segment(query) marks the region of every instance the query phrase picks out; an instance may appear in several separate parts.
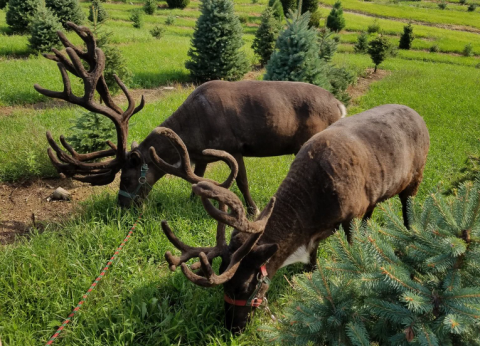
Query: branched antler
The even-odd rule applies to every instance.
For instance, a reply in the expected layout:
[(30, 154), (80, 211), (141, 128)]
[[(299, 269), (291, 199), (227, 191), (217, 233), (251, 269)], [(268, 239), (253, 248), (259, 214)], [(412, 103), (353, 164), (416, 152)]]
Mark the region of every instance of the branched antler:
[[(56, 62), (61, 74), (64, 86), (64, 90), (60, 92), (44, 89), (35, 83), (34, 88), (40, 93), (48, 97), (57, 98), (82, 107), (92, 112), (104, 115), (114, 122), (117, 134), (117, 145), (107, 142), (111, 149), (99, 151), (87, 154), (78, 154), (66, 141), (62, 135), (60, 141), (70, 154), (63, 151), (53, 139), (50, 132), (47, 132), (47, 140), (52, 148), (48, 148), (48, 154), (53, 164), (60, 174), (94, 185), (104, 185), (110, 183), (121, 168), (126, 159), (128, 130), (128, 123), (131, 117), (142, 109), (145, 104), (143, 96), (139, 106), (135, 108), (135, 102), (122, 81), (115, 75), (115, 79), (120, 88), (124, 93), (128, 101), (128, 108), (124, 111), (115, 104), (109, 92), (103, 73), (105, 66), (105, 56), (102, 50), (97, 47), (93, 33), (86, 27), (78, 26), (68, 21), (68, 26), (74, 30), (86, 44), (87, 49), (86, 53), (73, 45), (61, 31), (57, 32), (66, 49), (67, 57), (57, 50), (53, 49), (54, 54), (44, 54), (45, 57)], [(73, 94), (69, 77), (67, 71), (82, 79), (84, 83), (84, 95), (80, 97)], [(115, 159), (105, 162), (84, 162), (106, 157), (116, 155)], [(96, 103), (94, 99), (96, 90), (105, 104)], [(90, 67), (87, 71), (83, 65), (82, 60), (86, 61)]]

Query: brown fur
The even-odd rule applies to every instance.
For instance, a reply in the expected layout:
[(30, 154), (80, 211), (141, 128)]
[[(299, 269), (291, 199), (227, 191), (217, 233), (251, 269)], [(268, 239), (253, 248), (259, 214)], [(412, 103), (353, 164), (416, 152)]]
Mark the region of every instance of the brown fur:
[[(248, 299), (257, 285), (257, 274), (261, 265), (267, 261), (267, 270), (271, 278), (294, 252), (303, 246), (310, 251), (310, 261), (314, 262), (319, 241), (329, 236), (342, 224), (347, 232), (351, 221), (355, 217), (369, 216), (377, 204), (398, 194), (402, 202), (405, 226), (407, 227), (406, 206), (408, 197), (415, 195), (422, 178), (429, 146), (429, 134), (423, 119), (412, 109), (399, 105), (384, 105), (339, 121), (306, 142), (297, 155), (285, 179), (275, 194), (276, 202), (270, 217), (267, 222), (263, 234), (251, 251), (241, 262), (232, 279), (224, 283), (225, 294), (234, 299)], [(245, 327), (251, 308), (234, 306), (226, 303), (226, 326), (239, 332)], [(231, 197), (231, 192), (208, 183), (198, 183), (193, 190), (204, 198), (214, 196), (209, 190), (216, 191), (215, 199), (223, 201), (222, 193)], [(235, 229), (228, 249), (231, 254), (251, 236)], [(211, 216), (232, 226), (228, 221), (207, 209)], [(263, 297), (269, 287), (263, 283), (258, 297)], [(221, 271), (229, 262), (223, 261)]]
[[(250, 212), (256, 212), (256, 207), (249, 193), (243, 156), (265, 157), (296, 153), (307, 140), (342, 117), (342, 104), (329, 92), (311, 84), (292, 82), (243, 81), (237, 82), (213, 81), (204, 84), (197, 88), (178, 109), (175, 113), (159, 126), (169, 128), (179, 135), (187, 147), (192, 161), (196, 163), (195, 174), (203, 176), (207, 164), (213, 162), (201, 154), (204, 149), (216, 149), (225, 151), (233, 155), (238, 162), (239, 168), (237, 183), (245, 199)], [(178, 156), (166, 139), (159, 137), (155, 130), (134, 150), (144, 158), (129, 160), (122, 170), (121, 189), (130, 192), (136, 189), (142, 161), (150, 163), (148, 149), (153, 146), (160, 157), (170, 163), (178, 162)], [(150, 164), (150, 169), (146, 180), (152, 185), (165, 174)], [(119, 196), (119, 203), (127, 207), (132, 200)], [(145, 188), (142, 198), (150, 191)]]

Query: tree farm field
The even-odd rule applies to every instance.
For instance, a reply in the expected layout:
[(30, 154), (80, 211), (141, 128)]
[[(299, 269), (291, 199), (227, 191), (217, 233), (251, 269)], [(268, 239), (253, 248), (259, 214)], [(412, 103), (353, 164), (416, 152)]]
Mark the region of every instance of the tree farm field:
[[(470, 12), (457, 1), (447, 1), (448, 9), (440, 10), (437, 1), (375, 1), (343, 0), (346, 27), (339, 34), (340, 44), (332, 62), (353, 72), (358, 82), (348, 90), (354, 95), (348, 107), (349, 116), (383, 104), (401, 104), (411, 107), (423, 117), (429, 130), (431, 143), (423, 180), (416, 199), (423, 202), (433, 191), (446, 191), (460, 178), (467, 159), (480, 154), (480, 9)], [(221, 287), (207, 289), (191, 284), (179, 270), (172, 274), (164, 258), (165, 252), (174, 249), (160, 228), (161, 220), (167, 220), (178, 237), (191, 246), (214, 246), (216, 222), (208, 216), (198, 198), (190, 199), (190, 184), (176, 177), (168, 176), (157, 182), (142, 208), (143, 216), (133, 235), (103, 280), (88, 297), (85, 303), (55, 343), (70, 345), (269, 345), (259, 330), (260, 325), (272, 323), (268, 314), (260, 309), (244, 333), (238, 336), (231, 334), (223, 326), (223, 291)], [(117, 207), (118, 179), (105, 188), (94, 188), (77, 202), (55, 202), (58, 208), (70, 208), (70, 212), (60, 220), (42, 219), (31, 222), (32, 209), (25, 210), (18, 228), (10, 227), (9, 209), (22, 210), (22, 202), (10, 203), (7, 193), (0, 212), (0, 341), (4, 346), (45, 344), (82, 297), (137, 218), (139, 210), (124, 210)], [(51, 131), (55, 140), (71, 131), (73, 119), (81, 108), (50, 100), (34, 90), (34, 84), (53, 90), (63, 90), (62, 80), (55, 63), (35, 54), (29, 49), (27, 35), (10, 34), (4, 8), (0, 14), (0, 189), (30, 198), (22, 189), (33, 182), (60, 180), (46, 153), (48, 145), (44, 132)], [(145, 15), (142, 29), (133, 28), (130, 14), (144, 5), (141, 0), (102, 3), (110, 17), (103, 27), (109, 30), (111, 43), (120, 50), (132, 75), (129, 86), (138, 103), (142, 94), (146, 94), (146, 107), (132, 118), (128, 142), (141, 141), (182, 104), (195, 88), (185, 64), (196, 22), (200, 14), (198, 0), (192, 0), (185, 10), (169, 9), (166, 2), (160, 1), (155, 15)], [(415, 36), (411, 51), (400, 50), (380, 64), (382, 78), (372, 78), (373, 63), (368, 55), (354, 53), (353, 45), (359, 33), (368, 29), (376, 19), (384, 35), (397, 45), (404, 26), (411, 20)], [(294, 158), (290, 156), (245, 159), (251, 193), (260, 210), (266, 205), (285, 177)], [(264, 73), (251, 47), (267, 0), (235, 0), (235, 12), (242, 18), (244, 49), (252, 69), (244, 78), (261, 80)], [(293, 292), (288, 280), (303, 270), (300, 264), (281, 269), (273, 278), (268, 297), (271, 311), (279, 317)], [(206, 176), (222, 182), (229, 172), (223, 163), (209, 165)], [(322, 26), (335, 0), (322, 0), (319, 4)], [(78, 78), (72, 78), (72, 90), (80, 96), (83, 86)], [(164, 36), (158, 40), (149, 33), (156, 26), (164, 27)], [(65, 34), (74, 44), (82, 43), (77, 35), (70, 31)], [(90, 3), (81, 1), (81, 9), (88, 15)], [(461, 54), (469, 43), (473, 53), (468, 57)], [(126, 100), (118, 95), (116, 99), (126, 107)], [(172, 25), (164, 24), (168, 18), (174, 18)], [(231, 190), (242, 196), (235, 184)], [(373, 218), (381, 221), (381, 216), (374, 212)], [(320, 244), (319, 256), (325, 255)], [(399, 204), (396, 197), (391, 203)], [(436, 45), (437, 51), (429, 52)]]

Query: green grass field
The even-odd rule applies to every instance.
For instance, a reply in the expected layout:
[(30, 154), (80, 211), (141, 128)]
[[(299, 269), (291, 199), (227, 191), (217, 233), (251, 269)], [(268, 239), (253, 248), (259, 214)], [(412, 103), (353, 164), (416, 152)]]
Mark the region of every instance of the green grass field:
[[(191, 284), (181, 272), (171, 273), (163, 257), (165, 252), (173, 249), (160, 228), (161, 220), (166, 219), (181, 239), (192, 245), (214, 245), (215, 223), (206, 213), (198, 200), (190, 200), (190, 185), (177, 178), (167, 177), (158, 182), (143, 209), (144, 217), (117, 261), (55, 344), (74, 345), (267, 345), (257, 327), (271, 321), (262, 309), (242, 336), (232, 336), (223, 327), (222, 288), (204, 289)], [(449, 10), (440, 11), (433, 2), (366, 2), (355, 0), (343, 0), (344, 8), (369, 15), (345, 12), (347, 27), (340, 35), (341, 45), (333, 61), (360, 74), (374, 66), (368, 56), (352, 54), (357, 34), (371, 24), (375, 15), (387, 18), (378, 20), (382, 30), (396, 43), (407, 19), (436, 25), (414, 24), (415, 39), (412, 51), (399, 51), (397, 56), (384, 62), (380, 68), (390, 71), (387, 77), (370, 85), (369, 90), (348, 108), (351, 115), (385, 103), (405, 104), (417, 110), (424, 118), (430, 131), (431, 145), (424, 179), (417, 198), (423, 200), (432, 190), (446, 186), (457, 177), (468, 155), (480, 153), (479, 91), (480, 81), (480, 33), (451, 30), (453, 25), (469, 27), (480, 32), (480, 12), (462, 13), (467, 10), (450, 0)], [(113, 186), (83, 202), (72, 218), (62, 223), (49, 223), (41, 233), (35, 231), (12, 244), (0, 246), (0, 339), (4, 346), (44, 344), (81, 298), (136, 219), (137, 211), (121, 211), (116, 206), (117, 186)], [(51, 89), (61, 89), (60, 76), (54, 63), (30, 53), (26, 36), (9, 35), (4, 10), (0, 12), (0, 183), (57, 176), (46, 154), (45, 130), (51, 130), (56, 139), (61, 134), (68, 135), (73, 116), (80, 110), (76, 107), (32, 109), (34, 103), (48, 101), (33, 89), (34, 82)], [(166, 91), (160, 99), (150, 102), (133, 120), (129, 141), (141, 141), (149, 132), (177, 109), (192, 91), (188, 71), (184, 66), (200, 3), (194, 0), (185, 11), (166, 9), (163, 1), (155, 16), (146, 16), (145, 28), (134, 29), (128, 19), (131, 11), (143, 4), (140, 0), (108, 4), (104, 5), (112, 18), (105, 25), (112, 33), (112, 41), (121, 49), (134, 76), (131, 89), (176, 85), (176, 90)], [(248, 158), (246, 162), (252, 196), (260, 207), (264, 207), (284, 178), (294, 156), (270, 158)], [(281, 270), (275, 277), (269, 294), (270, 308), (279, 317), (292, 290), (285, 279), (301, 271), (302, 266), (295, 265)], [(257, 62), (250, 47), (259, 17), (267, 1), (262, 0), (255, 4), (250, 1), (235, 1), (237, 14), (249, 16), (250, 26), (244, 26), (245, 49), (252, 64)], [(227, 175), (227, 168), (217, 163), (208, 170), (207, 177), (220, 180)], [(153, 39), (148, 31), (157, 24), (167, 28), (162, 40)], [(467, 43), (472, 43), (476, 57), (465, 57), (457, 55)], [(165, 19), (171, 14), (177, 17), (174, 25), (164, 26)], [(440, 53), (424, 52), (433, 44), (439, 45)], [(69, 32), (68, 37), (78, 44), (79, 39)], [(81, 85), (75, 80), (74, 91), (79, 92)], [(324, 17), (329, 13), (325, 7), (320, 7)], [(329, 6), (335, 1), (327, 0), (322, 3)], [(88, 2), (81, 5), (87, 12)], [(380, 212), (373, 215), (381, 220)], [(235, 185), (233, 191), (240, 195)]]

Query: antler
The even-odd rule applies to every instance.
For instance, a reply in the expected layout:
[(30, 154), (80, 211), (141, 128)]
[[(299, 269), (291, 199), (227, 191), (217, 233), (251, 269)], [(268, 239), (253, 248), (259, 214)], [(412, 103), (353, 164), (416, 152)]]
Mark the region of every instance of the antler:
[(209, 149), (203, 150), (202, 153), (205, 156), (210, 156), (223, 161), (228, 164), (231, 172), (227, 179), (221, 184), (213, 180), (201, 177), (195, 175), (190, 164), (190, 158), (186, 146), (178, 135), (171, 129), (163, 127), (157, 127), (154, 131), (158, 134), (167, 138), (176, 150), (180, 158), (179, 164), (175, 166), (167, 163), (161, 158), (157, 154), (154, 147), (150, 147), (150, 155), (153, 162), (156, 165), (165, 172), (179, 177), (193, 184), (204, 181), (223, 187), (227, 189), (230, 188), (238, 173), (238, 164), (234, 157), (224, 151)]
[[(108, 140), (107, 144), (112, 148), (87, 154), (78, 154), (67, 142), (62, 135), (60, 141), (70, 154), (63, 151), (53, 139), (51, 133), (47, 131), (47, 139), (51, 147), (47, 150), (49, 157), (59, 173), (80, 181), (87, 182), (93, 185), (102, 185), (110, 183), (125, 162), (127, 149), (128, 123), (131, 117), (142, 109), (145, 104), (143, 95), (139, 107), (135, 107), (135, 102), (122, 81), (115, 75), (115, 79), (120, 88), (124, 93), (128, 101), (128, 108), (124, 111), (115, 104), (109, 92), (103, 73), (105, 66), (105, 56), (102, 50), (96, 46), (95, 38), (90, 30), (86, 27), (78, 26), (71, 22), (67, 23), (82, 39), (86, 44), (88, 51), (84, 52), (73, 45), (61, 31), (57, 32), (61, 41), (66, 48), (66, 52), (70, 60), (57, 50), (53, 49), (54, 55), (45, 53), (45, 57), (56, 62), (61, 74), (65, 90), (58, 92), (45, 89), (36, 84), (33, 86), (38, 92), (48, 97), (61, 99), (73, 104), (81, 106), (89, 111), (104, 115), (114, 122), (117, 134), (117, 146)], [(70, 80), (67, 71), (80, 78), (84, 81), (84, 94), (81, 98), (72, 93)], [(84, 162), (113, 155), (117, 156), (108, 162)], [(95, 90), (99, 93), (104, 105), (94, 101)], [(88, 72), (83, 65), (82, 60), (86, 61), (89, 66)], [(53, 153), (52, 147), (56, 154)]]
[[(166, 253), (165, 257), (170, 266), (173, 272), (179, 264), (185, 276), (194, 283), (201, 286), (209, 287), (225, 283), (233, 277), (244, 257), (252, 250), (263, 233), (267, 222), (273, 210), (276, 197), (273, 197), (254, 223), (247, 219), (241, 202), (234, 193), (222, 187), (206, 181), (203, 181), (193, 186), (193, 191), (202, 198), (203, 203), (208, 213), (218, 221), (217, 230), (217, 239), (215, 247), (191, 247), (181, 242), (173, 233), (166, 221), (162, 221), (162, 227), (167, 237), (174, 246), (183, 253), (180, 257), (173, 256), (170, 252)], [(251, 234), (243, 244), (228, 259), (228, 246), (225, 240), (225, 229), (226, 225), (234, 227), (239, 231)], [(228, 266), (221, 275), (216, 275), (211, 266), (211, 262), (216, 257), (222, 257), (222, 260), (229, 260)], [(185, 262), (194, 257), (199, 257), (200, 261), (195, 263), (189, 268)], [(218, 210), (210, 202), (209, 197), (221, 202)], [(204, 276), (197, 275), (191, 271), (201, 268)], [(227, 205), (232, 209), (231, 213), (227, 213)]]

